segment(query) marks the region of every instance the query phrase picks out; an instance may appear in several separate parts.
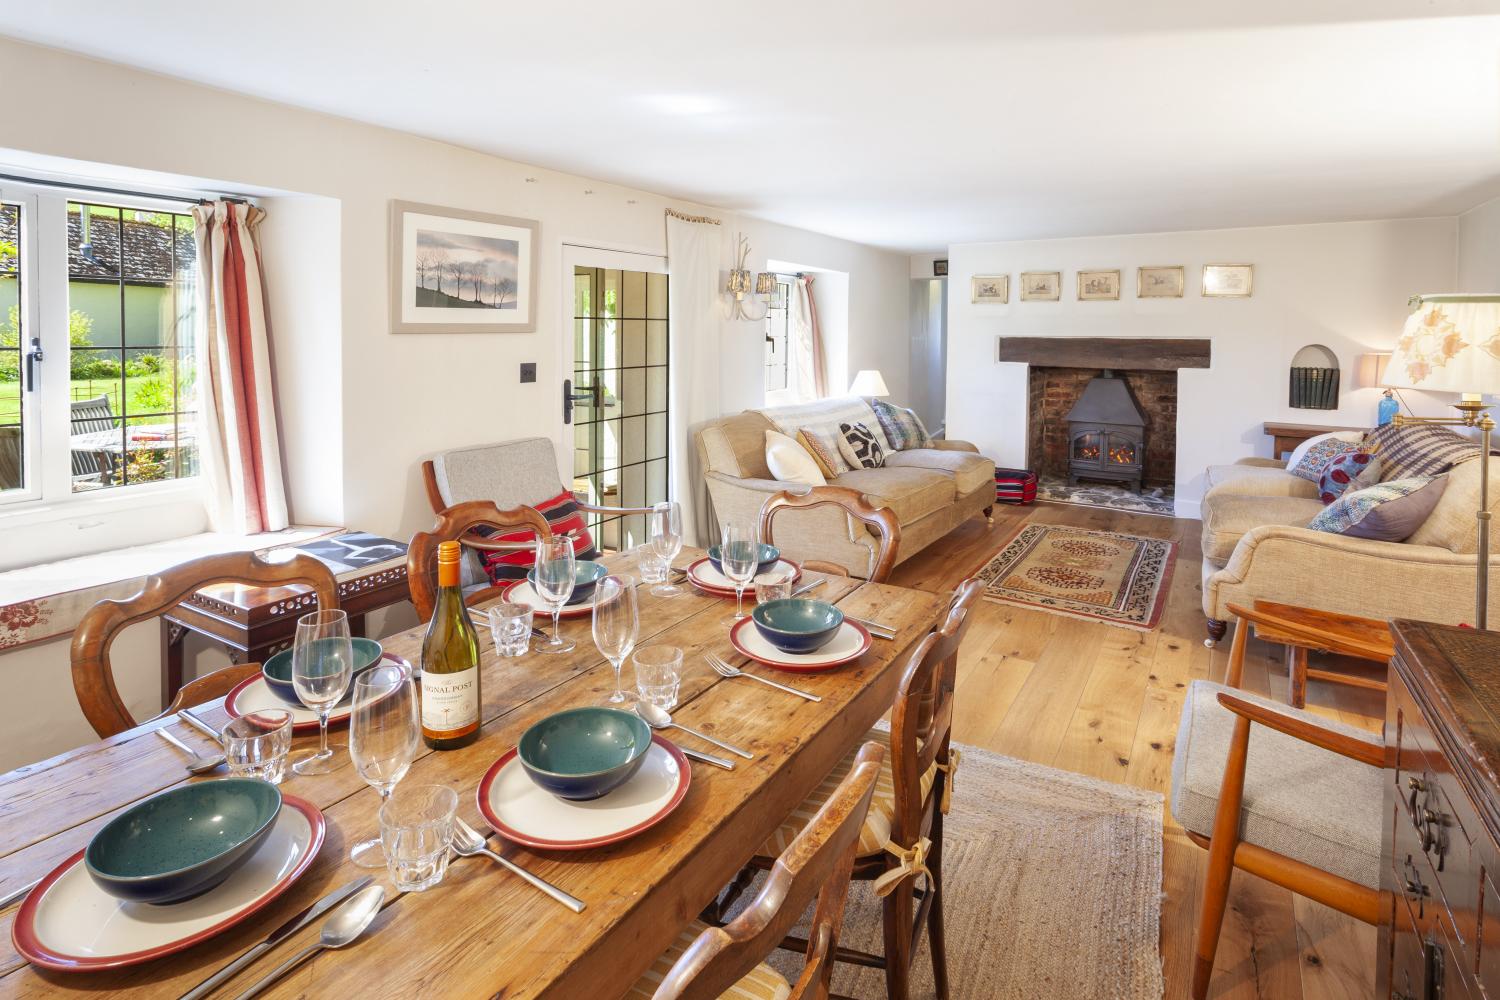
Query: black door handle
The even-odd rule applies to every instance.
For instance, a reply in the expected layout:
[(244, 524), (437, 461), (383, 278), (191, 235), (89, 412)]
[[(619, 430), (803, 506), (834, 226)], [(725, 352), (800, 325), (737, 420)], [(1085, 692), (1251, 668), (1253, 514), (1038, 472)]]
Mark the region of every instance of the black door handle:
[(31, 349), (26, 355), (26, 391), (35, 391), (37, 387), (37, 375), (36, 368), (44, 359), (39, 337), (31, 337)]

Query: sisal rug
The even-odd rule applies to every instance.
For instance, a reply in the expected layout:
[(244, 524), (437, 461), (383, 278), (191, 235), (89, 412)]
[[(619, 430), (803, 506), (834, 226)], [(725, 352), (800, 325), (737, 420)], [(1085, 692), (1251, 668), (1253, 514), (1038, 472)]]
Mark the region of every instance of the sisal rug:
[(1175, 495), (1172, 487), (1159, 487), (1145, 488), (1139, 495), (1123, 487), (1105, 484), (1081, 483), (1071, 487), (1064, 479), (1043, 475), (1039, 480), (1036, 500), (1041, 501), (1102, 508), (1134, 513), (1142, 513), (1170, 517), (1175, 516)]
[(1175, 543), (1161, 539), (1057, 525), (1027, 524), (976, 574), (986, 581), (986, 599), (1032, 607), (1072, 617), (1105, 621), (1110, 624), (1145, 630), (1153, 628), (1161, 617), (1176, 555)]
[[(944, 910), (951, 1000), (1161, 1000), (1163, 984), (1158, 946), (1162, 873), (1162, 795), (1018, 760), (964, 745), (943, 840)], [(876, 954), (882, 953), (881, 905), (868, 883), (852, 885), (840, 944)], [(862, 1000), (884, 1000), (884, 971), (838, 963), (833, 980), (833, 992)], [(926, 934), (912, 966), (912, 1000), (932, 1000), (935, 994)], [(801, 970), (802, 954), (777, 950), (770, 961), (793, 983)], [(758, 884), (740, 903), (752, 900)]]

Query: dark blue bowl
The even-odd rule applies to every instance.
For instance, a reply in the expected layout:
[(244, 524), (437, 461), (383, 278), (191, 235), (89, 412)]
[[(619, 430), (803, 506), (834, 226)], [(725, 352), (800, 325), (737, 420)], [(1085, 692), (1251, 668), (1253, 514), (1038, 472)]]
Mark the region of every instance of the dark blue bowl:
[[(301, 706), (293, 681), (293, 651), (289, 648), (269, 657), (262, 665), (262, 675), (268, 687), (280, 698), (292, 706)], [(356, 637), (351, 639), (355, 661), (350, 683), (345, 700), (353, 690), (353, 678), (376, 664), (382, 656), (382, 645), (374, 639)]]
[[(598, 582), (608, 574), (608, 570), (600, 563), (587, 560), (578, 560), (575, 564), (575, 582), (573, 592), (566, 605), (570, 606), (590, 601)], [(527, 573), (527, 581), (536, 589), (535, 568)]]
[(790, 653), (807, 653), (816, 651), (834, 638), (844, 621), (843, 613), (836, 607), (826, 602), (806, 599), (783, 599), (756, 605), (751, 615), (754, 625), (763, 637), (779, 650)]
[(587, 800), (601, 797), (629, 780), (640, 767), (651, 744), (651, 729), (635, 714), (616, 709), (600, 707), (583, 707), (563, 711), (542, 719), (523, 733), (518, 745), (517, 755), (527, 773), (540, 787), (564, 799)]
[(155, 904), (175, 903), (197, 896), (220, 884), (249, 859), (259, 844), (268, 836), (281, 809), (282, 797), (278, 787), (257, 779), (229, 778), (183, 785), (147, 799), (113, 819), (95, 834), (83, 854), (87, 872), (102, 890), (120, 899)]
[[(755, 572), (759, 574), (768, 571), (774, 567), (780, 558), (779, 550), (773, 545), (762, 543), (759, 546), (759, 561)], [(720, 546), (716, 545), (708, 548), (708, 558), (715, 569), (722, 574), (724, 573), (720, 555)]]

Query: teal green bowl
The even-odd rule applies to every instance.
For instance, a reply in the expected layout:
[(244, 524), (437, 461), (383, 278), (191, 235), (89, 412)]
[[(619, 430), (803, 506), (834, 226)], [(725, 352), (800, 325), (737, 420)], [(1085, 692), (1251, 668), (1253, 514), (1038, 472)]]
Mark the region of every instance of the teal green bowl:
[(778, 649), (790, 653), (810, 653), (821, 648), (834, 638), (844, 621), (843, 613), (836, 607), (826, 602), (806, 599), (782, 599), (756, 605), (752, 613), (752, 619), (756, 628), (765, 639)]
[[(758, 560), (755, 574), (767, 572), (775, 566), (780, 558), (779, 550), (775, 546), (764, 543), (759, 543)], [(714, 545), (707, 550), (709, 559), (715, 570), (724, 575), (722, 563), (720, 546)]]
[(651, 744), (651, 729), (633, 713), (605, 707), (584, 707), (563, 711), (544, 718), (525, 731), (518, 744), (517, 754), (525, 770), (535, 783), (552, 794), (565, 799), (586, 800), (599, 798), (628, 781), (640, 767)]
[(222, 883), (247, 861), (272, 829), (283, 803), (278, 787), (257, 779), (229, 778), (183, 785), (147, 799), (114, 818), (94, 835), (83, 854), (87, 873), (104, 892), (124, 900), (154, 904), (176, 903), (199, 895)]
[[(590, 601), (598, 583), (609, 571), (600, 563), (587, 560), (580, 560), (575, 562), (575, 579), (574, 590), (567, 603), (570, 606)], [(527, 578), (533, 588), (536, 588), (535, 570), (528, 571)]]
[[(293, 650), (289, 648), (268, 658), (262, 665), (262, 674), (268, 687), (282, 700), (293, 706), (301, 706), (293, 681)], [(355, 661), (348, 692), (353, 692), (353, 678), (377, 663), (382, 655), (382, 645), (375, 639), (356, 637), (351, 639)]]

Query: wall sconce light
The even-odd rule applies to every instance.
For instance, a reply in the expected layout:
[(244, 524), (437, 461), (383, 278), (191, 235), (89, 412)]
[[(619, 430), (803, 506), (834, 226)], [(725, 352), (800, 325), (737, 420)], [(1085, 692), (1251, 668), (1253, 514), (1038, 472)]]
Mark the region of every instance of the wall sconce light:
[(754, 298), (750, 298), (752, 286), (752, 272), (746, 267), (750, 250), (747, 238), (739, 233), (736, 266), (730, 270), (725, 289), (727, 308), (727, 315), (730, 320), (757, 321), (764, 319), (769, 309), (770, 299), (776, 289), (775, 274), (768, 272), (760, 272), (754, 276), (754, 294), (760, 297), (758, 308)]

